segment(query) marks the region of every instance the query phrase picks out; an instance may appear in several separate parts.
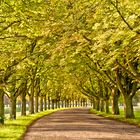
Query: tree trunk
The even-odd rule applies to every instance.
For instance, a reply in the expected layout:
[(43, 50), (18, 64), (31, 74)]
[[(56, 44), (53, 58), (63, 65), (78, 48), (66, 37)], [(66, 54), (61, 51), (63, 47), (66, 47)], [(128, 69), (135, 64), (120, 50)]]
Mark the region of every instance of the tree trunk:
[(41, 94), (40, 99), (40, 111), (43, 111), (43, 96)]
[(69, 101), (68, 99), (67, 101), (67, 107), (69, 107), (70, 106)]
[(54, 109), (54, 99), (52, 99), (52, 109)]
[(96, 110), (99, 111), (100, 109), (100, 100), (98, 99), (96, 99)]
[(116, 76), (117, 84), (119, 88), (119, 89), (123, 95), (124, 102), (124, 106), (125, 118), (135, 118), (133, 108), (132, 99), (135, 94), (137, 90), (137, 83), (134, 82), (133, 79), (129, 77), (127, 73), (125, 73), (125, 77), (123, 77), (123, 81), (125, 81), (123, 85), (122, 80), (122, 75), (120, 73), (119, 69), (116, 69)]
[(11, 100), (11, 106), (10, 115), (10, 119), (15, 120), (16, 118), (16, 97), (11, 97), (10, 102)]
[(58, 106), (58, 101), (56, 100), (54, 100), (55, 107), (57, 110)]
[(86, 99), (85, 104), (86, 108), (88, 105), (88, 101)]
[(71, 100), (69, 100), (69, 106), (71, 109)]
[(44, 110), (47, 110), (47, 106), (46, 95), (44, 95)]
[(65, 101), (61, 100), (61, 105), (62, 109), (64, 106), (64, 102)]
[(30, 105), (29, 110), (30, 114), (34, 114), (34, 77), (31, 81), (31, 88), (30, 101)]
[(58, 102), (58, 108), (60, 108), (60, 100), (58, 100), (57, 104)]
[(72, 101), (72, 106), (75, 107), (75, 100)]
[(29, 112), (30, 114), (34, 114), (34, 97), (30, 95), (29, 98)]
[(0, 89), (0, 126), (2, 124), (3, 126), (4, 122), (4, 93), (2, 89)]
[(101, 104), (100, 109), (101, 112), (104, 112), (104, 100), (101, 100)]
[(84, 108), (85, 106), (85, 100), (84, 99), (82, 100), (83, 104), (82, 102)]
[(108, 114), (110, 112), (109, 109), (109, 100), (106, 100), (105, 103), (106, 104), (105, 108), (105, 112)]
[(26, 91), (23, 91), (21, 95), (22, 104), (21, 113), (22, 116), (26, 116)]
[(120, 96), (120, 92), (119, 89), (115, 89), (113, 92), (112, 99), (112, 111), (114, 115), (119, 115), (120, 114), (118, 102)]
[(124, 98), (124, 106), (125, 118), (135, 118), (134, 113), (132, 101), (132, 97), (125, 95), (127, 96), (123, 96)]
[(48, 110), (50, 110), (51, 106), (50, 96), (49, 98), (48, 96)]
[(78, 101), (76, 100), (75, 105), (77, 108), (78, 104)]
[(83, 100), (81, 98), (80, 105), (82, 108), (83, 106)]
[(38, 108), (39, 104), (38, 101), (39, 103), (38, 94), (36, 94), (35, 99), (35, 112), (37, 113), (38, 112)]

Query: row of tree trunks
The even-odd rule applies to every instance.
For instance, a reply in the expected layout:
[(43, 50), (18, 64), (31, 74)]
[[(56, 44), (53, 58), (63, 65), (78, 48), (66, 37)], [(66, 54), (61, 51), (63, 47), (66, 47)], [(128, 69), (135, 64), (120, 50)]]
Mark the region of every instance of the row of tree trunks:
[(109, 107), (110, 104), (109, 99), (105, 100), (101, 100), (98, 98), (92, 98), (91, 100), (91, 104), (92, 108), (98, 111), (109, 113), (110, 112)]

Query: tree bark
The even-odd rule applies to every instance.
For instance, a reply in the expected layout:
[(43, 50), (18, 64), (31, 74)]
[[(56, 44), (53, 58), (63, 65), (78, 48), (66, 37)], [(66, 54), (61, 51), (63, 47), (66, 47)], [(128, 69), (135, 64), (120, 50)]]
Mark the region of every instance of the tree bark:
[[(132, 101), (132, 99), (135, 94), (137, 90), (137, 83), (133, 82), (133, 79), (131, 77), (130, 78), (126, 72), (124, 76), (121, 75), (123, 74), (119, 72), (119, 69), (116, 69), (116, 78), (117, 84), (119, 88), (119, 89), (123, 95), (124, 102), (124, 106), (125, 118), (135, 118), (134, 113)], [(123, 85), (122, 81), (123, 79), (124, 83)]]
[(132, 97), (128, 96), (125, 96), (124, 99), (124, 108), (125, 114), (125, 118), (135, 118), (134, 113), (132, 101)]
[(11, 106), (10, 115), (10, 119), (15, 120), (16, 118), (16, 97), (12, 96), (14, 97), (11, 97), (10, 102), (11, 100), (11, 105), (10, 108)]
[(46, 95), (44, 95), (44, 110), (47, 110), (47, 106)]
[(109, 100), (106, 100), (105, 103), (106, 104), (105, 108), (105, 112), (108, 114), (110, 112), (109, 109)]
[(69, 100), (69, 105), (70, 109), (72, 105), (71, 103), (71, 100)]
[(65, 101), (61, 100), (61, 105), (62, 109), (64, 106), (64, 102)]
[(100, 111), (103, 112), (104, 112), (104, 100), (101, 100), (100, 107)]
[(118, 102), (120, 96), (120, 92), (119, 89), (115, 89), (111, 92), (113, 92), (112, 95), (112, 111), (114, 115), (119, 115), (120, 114)]
[(30, 99), (30, 103), (29, 110), (30, 114), (34, 114), (34, 79), (35, 78), (31, 79), (31, 90)]
[(57, 110), (58, 106), (58, 101), (56, 100), (54, 100), (55, 107)]
[(49, 95), (48, 97), (48, 109), (49, 111), (51, 107), (51, 103)]
[(29, 98), (29, 112), (30, 114), (34, 114), (34, 97), (30, 95)]
[(40, 99), (40, 111), (43, 111), (43, 96), (41, 94)]
[(38, 110), (39, 102), (38, 96), (40, 95), (36, 94), (35, 99), (35, 111), (37, 114)]
[(60, 108), (60, 100), (58, 100), (57, 104), (58, 102), (58, 108)]
[(76, 99), (75, 104), (76, 108), (78, 105), (78, 101)]
[(52, 99), (52, 109), (54, 109), (54, 99)]
[(80, 102), (80, 106), (83, 107), (83, 100), (81, 98)]
[(72, 101), (72, 106), (75, 107), (75, 100)]
[(26, 116), (26, 91), (23, 91), (21, 95), (22, 105), (21, 114), (22, 116)]
[(96, 99), (96, 110), (99, 111), (100, 109), (100, 100), (98, 99)]
[(0, 124), (2, 124), (3, 126), (4, 122), (4, 92), (1, 88), (0, 91)]

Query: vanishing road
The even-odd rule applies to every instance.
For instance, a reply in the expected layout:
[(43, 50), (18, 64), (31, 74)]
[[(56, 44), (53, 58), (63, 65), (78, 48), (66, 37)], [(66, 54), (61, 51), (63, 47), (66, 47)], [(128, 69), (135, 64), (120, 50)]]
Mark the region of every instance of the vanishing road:
[(44, 117), (40, 119), (35, 122), (28, 128), (27, 132), (23, 138), (23, 140), (140, 140), (140, 128), (135, 126), (126, 124), (112, 120), (104, 118), (103, 117), (92, 114), (89, 113), (89, 109), (71, 109), (67, 110), (59, 111), (50, 115)]

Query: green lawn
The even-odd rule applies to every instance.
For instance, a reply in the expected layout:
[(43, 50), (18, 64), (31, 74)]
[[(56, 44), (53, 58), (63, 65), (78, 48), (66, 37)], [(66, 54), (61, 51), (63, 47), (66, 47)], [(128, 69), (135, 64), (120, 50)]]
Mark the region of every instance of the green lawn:
[(114, 115), (110, 113), (111, 114), (107, 114), (104, 112), (97, 111), (93, 109), (90, 109), (90, 113), (94, 113), (98, 115), (105, 116), (103, 117), (114, 119), (119, 121), (126, 122), (132, 124), (134, 124), (140, 126), (140, 111), (135, 111), (135, 119), (127, 119), (124, 117), (124, 113), (123, 109), (120, 109), (120, 115)]
[(45, 111), (31, 115), (17, 117), (17, 120), (7, 120), (5, 121), (5, 125), (1, 126), (0, 127), (0, 140), (2, 139), (3, 140), (3, 139), (6, 140), (19, 140), (26, 130), (28, 125), (29, 126), (34, 120), (35, 120), (41, 117), (57, 111), (58, 110), (47, 110), (49, 111)]

